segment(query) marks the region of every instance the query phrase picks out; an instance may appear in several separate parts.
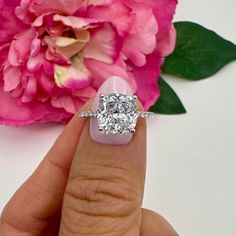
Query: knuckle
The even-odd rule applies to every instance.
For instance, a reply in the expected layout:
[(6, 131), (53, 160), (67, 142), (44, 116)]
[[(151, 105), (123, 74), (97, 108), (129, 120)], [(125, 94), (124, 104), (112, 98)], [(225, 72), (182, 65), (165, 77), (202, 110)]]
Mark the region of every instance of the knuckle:
[[(107, 166), (87, 166), (84, 169), (80, 166), (79, 174), (74, 176), (70, 176), (65, 194), (63, 208), (67, 219), (78, 229), (78, 223), (83, 226), (87, 225), (86, 230), (96, 227), (96, 229), (101, 228), (108, 230), (114, 230), (115, 226), (114, 222), (124, 222), (128, 225), (137, 214), (139, 212), (142, 200), (142, 191), (135, 175), (131, 172), (123, 168)], [(121, 228), (125, 229), (124, 224)], [(70, 230), (74, 228), (70, 226)], [(120, 227), (123, 224), (119, 223)], [(107, 223), (106, 227), (103, 226)]]
[(71, 176), (70, 180), (67, 187), (66, 192), (67, 197), (70, 198), (71, 202), (75, 201), (78, 209), (81, 213), (94, 215), (117, 216), (125, 216), (130, 214), (134, 210), (141, 205), (141, 201), (142, 197), (141, 191), (138, 185), (135, 181), (133, 174), (125, 169), (116, 167), (104, 167), (103, 165), (102, 169), (98, 168), (92, 168), (80, 169), (79, 174), (75, 176)]

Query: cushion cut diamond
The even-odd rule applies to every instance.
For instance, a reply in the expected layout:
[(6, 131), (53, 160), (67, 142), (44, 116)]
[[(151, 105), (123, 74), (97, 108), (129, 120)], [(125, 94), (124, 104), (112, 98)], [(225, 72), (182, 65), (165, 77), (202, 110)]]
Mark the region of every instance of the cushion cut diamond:
[(135, 132), (135, 128), (136, 126), (139, 113), (137, 109), (136, 102), (137, 99), (136, 96), (125, 95), (118, 93), (111, 93), (113, 94), (103, 95), (103, 93), (100, 97), (99, 107), (97, 111), (97, 118), (100, 132), (101, 131), (107, 134), (115, 134), (119, 133), (123, 134), (129, 132)]

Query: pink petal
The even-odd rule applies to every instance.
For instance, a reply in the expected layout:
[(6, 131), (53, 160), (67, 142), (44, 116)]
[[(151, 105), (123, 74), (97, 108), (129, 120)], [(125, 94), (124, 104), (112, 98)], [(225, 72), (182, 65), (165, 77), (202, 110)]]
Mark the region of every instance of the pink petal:
[(22, 86), (19, 84), (18, 87), (11, 91), (10, 95), (15, 98), (17, 98), (21, 97), (24, 91), (22, 90), (24, 90)]
[(16, 5), (15, 12), (16, 16), (23, 22), (28, 25), (31, 24), (35, 16), (31, 13), (30, 14), (29, 9), (31, 1), (32, 0), (21, 0), (20, 3), (20, 5), (19, 3), (17, 7)]
[(145, 65), (146, 61), (146, 55), (151, 54), (156, 47), (156, 35), (158, 31), (158, 27), (156, 19), (153, 14), (152, 10), (149, 6), (142, 4), (138, 4), (133, 1), (131, 5), (136, 15), (135, 20), (131, 32), (127, 39), (125, 40), (124, 45), (122, 51), (126, 57), (130, 59), (135, 65), (140, 66)]
[(0, 3), (0, 5), (4, 4), (6, 6), (14, 8), (15, 7), (20, 3), (20, 0), (1, 0)]
[(157, 49), (161, 57), (165, 57), (169, 55), (173, 52), (175, 47), (176, 39), (177, 33), (176, 35), (176, 30), (173, 24), (172, 24), (169, 32), (163, 37), (159, 40), (158, 41), (157, 45), (158, 45)]
[(10, 45), (9, 43), (5, 44), (4, 44), (0, 46), (0, 70), (1, 72), (4, 66), (4, 64), (6, 64), (7, 59), (9, 51)]
[(31, 51), (30, 55), (32, 56), (36, 56), (40, 51), (41, 47), (41, 40), (39, 38), (35, 37), (32, 41), (31, 47)]
[(46, 27), (48, 31), (48, 27), (49, 29), (51, 25), (49, 25), (53, 22), (51, 22), (55, 13), (49, 12), (47, 12), (37, 17), (33, 22), (33, 26), (36, 27), (40, 28), (40, 27), (44, 26), (45, 23), (45, 29)]
[(106, 6), (111, 4), (111, 2), (112, 4), (114, 0), (88, 0), (88, 5), (97, 5), (95, 6), (100, 5), (104, 6), (105, 5)]
[(126, 80), (128, 82), (132, 89), (135, 94), (137, 88), (136, 83), (132, 76), (131, 77), (127, 71), (126, 65), (123, 61), (119, 59), (113, 64), (108, 64), (94, 60), (90, 59), (86, 59), (85, 62), (86, 67), (88, 68), (91, 73), (93, 80), (92, 86), (93, 85), (97, 90), (105, 80), (112, 76), (119, 76)]
[(49, 47), (46, 52), (45, 55), (45, 57), (47, 60), (60, 65), (70, 65), (71, 63), (69, 58), (67, 58), (59, 53), (55, 51), (57, 50), (56, 49)]
[(49, 76), (44, 73), (41, 73), (38, 80), (40, 85), (42, 86), (43, 90), (50, 94), (51, 94), (55, 86), (55, 80), (54, 82), (53, 77)]
[(24, 103), (28, 103), (33, 100), (34, 97), (36, 93), (37, 89), (37, 82), (35, 77), (34, 76), (30, 76), (29, 78), (28, 76), (28, 81), (24, 91), (24, 95), (22, 96), (21, 101)]
[(30, 2), (30, 6), (29, 10), (37, 16), (38, 16), (46, 12), (57, 12), (64, 13), (69, 15), (73, 15), (80, 7), (82, 7), (83, 0), (61, 0), (57, 1), (47, 0), (33, 0)]
[(61, 36), (68, 28), (59, 21), (54, 21), (54, 17), (56, 13), (51, 12), (47, 12), (37, 17), (33, 22), (33, 26), (37, 28), (37, 31), (42, 32), (46, 31), (50, 36)]
[(137, 85), (138, 91), (137, 89), (137, 94), (145, 109), (146, 110), (147, 110), (155, 103), (157, 99), (160, 95), (160, 91), (158, 87), (157, 82), (159, 78), (160, 72), (160, 67), (162, 63), (162, 59), (158, 55), (154, 54), (147, 56), (147, 63), (145, 66), (141, 67), (134, 66), (132, 72), (135, 78)]
[(85, 102), (90, 99), (94, 97), (95, 97), (96, 93), (96, 90), (92, 87), (87, 87), (81, 90), (77, 90), (72, 93), (74, 95), (72, 96), (78, 97), (81, 101)]
[(39, 70), (44, 60), (44, 54), (42, 53), (38, 54), (37, 56), (31, 57), (30, 58), (27, 63), (27, 68), (29, 72), (35, 72)]
[(54, 64), (49, 62), (50, 61), (44, 60), (42, 63), (43, 70), (45, 74), (46, 75), (52, 78), (54, 74)]
[(73, 57), (73, 62), (71, 66), (63, 66), (55, 65), (55, 73), (54, 75), (55, 81), (58, 87), (66, 88), (74, 90), (84, 88), (90, 85), (91, 81), (91, 77), (90, 73), (84, 64), (82, 59), (78, 57)]
[(89, 8), (87, 14), (88, 17), (101, 20), (107, 22), (111, 22), (117, 29), (120, 35), (123, 36), (127, 35), (131, 27), (132, 23), (134, 19), (134, 15), (131, 13), (131, 9), (127, 6), (124, 4), (120, 2), (116, 2), (109, 5), (105, 5), (95, 6)]
[(15, 66), (19, 66), (25, 63), (27, 60), (30, 54), (31, 49), (32, 41), (35, 35), (35, 32), (31, 29), (29, 29), (17, 35), (11, 44), (10, 50), (9, 51), (8, 60), (11, 65)]
[(78, 29), (82, 29), (93, 28), (91, 27), (96, 26), (100, 23), (102, 23), (102, 21), (100, 20), (92, 19), (88, 18), (84, 18), (75, 16), (64, 16), (57, 14), (55, 16), (54, 14), (53, 20), (56, 22), (60, 22), (64, 25), (70, 27), (75, 30)]
[(47, 18), (47, 17), (52, 15), (54, 13), (50, 12), (46, 12), (48, 13), (45, 13), (37, 17), (33, 22), (33, 26), (35, 27), (39, 27), (43, 26), (44, 22), (44, 19)]
[(51, 36), (47, 36), (44, 38), (44, 42), (50, 47), (54, 50), (59, 54), (60, 54), (64, 57), (70, 58), (79, 53), (84, 47), (89, 40), (90, 38), (88, 31), (81, 31), (77, 33), (77, 37), (79, 38), (72, 38), (61, 36), (57, 36), (53, 37)]
[(54, 97), (51, 102), (52, 106), (57, 108), (61, 108), (65, 109), (68, 113), (75, 114), (78, 110), (80, 106), (82, 106), (83, 103), (81, 101), (77, 100), (77, 101), (70, 96), (60, 96), (58, 97)]
[(4, 78), (3, 76), (4, 82), (4, 91), (7, 92), (11, 91), (18, 87), (18, 86), (20, 83), (21, 78), (22, 74), (21, 70), (17, 67), (15, 67), (9, 66), (4, 69), (4, 74), (3, 72)]
[(21, 106), (17, 103), (17, 99), (11, 97), (9, 93), (6, 93), (1, 90), (3, 89), (0, 89), (0, 107), (1, 105), (0, 114), (0, 122), (1, 124), (17, 126), (25, 125), (27, 124), (34, 123), (34, 119), (28, 106)]
[(31, 56), (28, 61), (26, 67), (29, 72), (34, 73), (38, 72), (41, 68), (47, 76), (52, 76), (53, 78), (54, 72), (54, 65), (50, 62), (45, 59), (45, 55), (43, 53), (39, 53), (39, 54), (35, 56)]
[(40, 103), (42, 102), (34, 102), (26, 104), (19, 103), (17, 99), (12, 97), (9, 93), (4, 92), (2, 88), (0, 88), (0, 124), (6, 125), (17, 126), (23, 126), (38, 122), (38, 123), (57, 122), (64, 122), (69, 120), (73, 116), (67, 112), (63, 109), (55, 108), (51, 106), (50, 102)]
[(1, 21), (0, 30), (0, 43), (7, 42), (13, 39), (14, 35), (15, 35), (22, 31), (26, 29), (26, 27), (15, 15), (14, 10), (15, 12), (15, 8), (19, 2), (20, 1), (4, 0), (6, 1), (1, 0), (0, 3), (0, 23)]
[(153, 12), (157, 20), (159, 28), (158, 35), (158, 37), (159, 39), (163, 37), (169, 32), (172, 22), (178, 0), (136, 0), (137, 2), (141, 2), (147, 4), (151, 6), (153, 10)]
[[(160, 30), (159, 30), (158, 34), (158, 38), (160, 38), (164, 37), (165, 34), (168, 33), (171, 27), (173, 18), (175, 13), (177, 2), (178, 4), (178, 0), (167, 0), (169, 1), (163, 0), (159, 0), (157, 5), (158, 6), (154, 8), (154, 14), (156, 15)], [(153, 1), (155, 0), (151, 0)]]
[(120, 54), (121, 47), (123, 42), (122, 41), (117, 32), (110, 24), (104, 24), (103, 26), (95, 29), (91, 33), (91, 39), (89, 43), (86, 46), (83, 51), (83, 56), (86, 58), (93, 59), (106, 63), (110, 64), (114, 62)]

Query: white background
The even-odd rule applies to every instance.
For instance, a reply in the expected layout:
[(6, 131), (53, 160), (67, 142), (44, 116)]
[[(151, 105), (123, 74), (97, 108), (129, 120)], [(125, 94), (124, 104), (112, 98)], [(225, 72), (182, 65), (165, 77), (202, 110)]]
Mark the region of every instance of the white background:
[[(174, 226), (181, 236), (236, 236), (236, 230), (236, 63), (231, 63), (219, 73), (211, 78), (200, 82), (189, 82), (168, 77), (168, 81), (182, 99), (188, 111), (188, 115), (176, 116), (160, 116), (149, 121), (148, 126), (149, 131), (148, 138), (148, 166), (144, 206), (156, 210), (167, 218)], [(62, 129), (63, 125), (36, 125), (31, 127), (19, 128), (0, 127), (0, 212), (11, 196), (22, 182), (31, 174)], [(216, 31), (221, 35), (236, 43), (236, 0), (230, 0), (219, 1), (213, 0), (182, 0), (177, 11), (176, 20), (189, 20), (197, 22)]]

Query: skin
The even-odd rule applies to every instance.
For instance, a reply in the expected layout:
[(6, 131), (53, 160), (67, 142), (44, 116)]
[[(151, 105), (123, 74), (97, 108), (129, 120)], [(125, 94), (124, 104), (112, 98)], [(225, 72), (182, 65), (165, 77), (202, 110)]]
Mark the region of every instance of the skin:
[[(146, 124), (144, 119), (139, 119), (136, 132), (130, 144), (126, 146), (112, 146), (99, 144), (92, 141), (89, 135), (89, 120), (83, 119), (76, 114), (59, 137), (36, 170), (29, 178), (17, 191), (5, 207), (0, 218), (0, 236), (7, 236), (94, 236), (174, 236), (178, 235), (169, 223), (157, 213), (141, 208), (143, 197), (145, 179), (146, 159)], [(85, 111), (91, 108), (91, 100), (81, 110)]]

